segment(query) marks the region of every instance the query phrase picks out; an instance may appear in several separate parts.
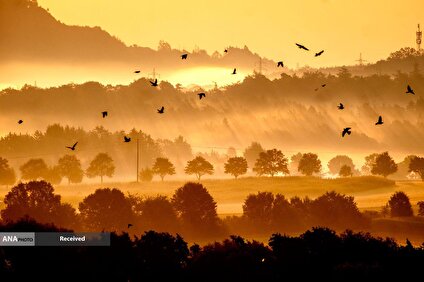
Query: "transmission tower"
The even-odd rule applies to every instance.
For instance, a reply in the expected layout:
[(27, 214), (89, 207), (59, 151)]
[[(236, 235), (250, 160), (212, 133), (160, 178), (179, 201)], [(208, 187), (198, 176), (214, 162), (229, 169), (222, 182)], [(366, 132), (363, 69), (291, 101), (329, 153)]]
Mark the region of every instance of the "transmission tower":
[(359, 64), (359, 66), (363, 66), (365, 61), (366, 63), (367, 61), (362, 58), (362, 53), (360, 53), (359, 58), (360, 59), (356, 60)]
[(418, 30), (416, 32), (416, 37), (417, 51), (420, 52), (421, 52), (421, 45), (422, 33), (420, 29), (420, 24), (418, 24)]

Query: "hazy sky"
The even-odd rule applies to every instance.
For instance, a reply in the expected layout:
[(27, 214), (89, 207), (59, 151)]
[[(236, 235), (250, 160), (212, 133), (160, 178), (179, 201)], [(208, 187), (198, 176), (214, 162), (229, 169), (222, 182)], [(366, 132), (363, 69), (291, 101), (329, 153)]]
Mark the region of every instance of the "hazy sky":
[[(37, 0), (41, 6), (49, 9), (53, 16), (66, 24), (77, 25), (99, 26), (122, 40), (128, 45), (135, 44), (156, 48), (160, 39), (170, 42), (173, 47), (191, 50), (197, 45), (210, 53), (215, 50), (221, 51), (228, 45), (242, 47), (246, 45), (252, 50), (266, 57), (276, 60), (283, 59), (290, 68), (297, 65), (326, 66), (349, 64), (354, 64), (361, 51), (364, 58), (372, 62), (387, 57), (390, 52), (405, 46), (415, 47), (415, 30), (420, 21), (424, 27), (424, 0), (404, 0), (400, 1), (384, 0), (316, 0), (277, 1), (263, 0), (259, 1), (243, 0), (182, 0), (178, 1), (166, 0), (143, 1), (138, 0)], [(326, 50), (322, 57), (314, 58), (311, 52), (303, 52), (294, 46), (295, 42), (303, 43), (313, 51)]]

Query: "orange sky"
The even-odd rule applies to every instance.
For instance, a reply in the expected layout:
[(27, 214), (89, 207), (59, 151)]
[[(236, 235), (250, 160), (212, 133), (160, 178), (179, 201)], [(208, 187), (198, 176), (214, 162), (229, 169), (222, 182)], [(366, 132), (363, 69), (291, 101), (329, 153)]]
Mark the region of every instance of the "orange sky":
[[(372, 62), (387, 57), (390, 52), (405, 46), (415, 47), (415, 31), (417, 23), (421, 22), (424, 27), (424, 0), (393, 1), (389, 0), (308, 0), (286, 1), (215, 0), (211, 1), (185, 0), (176, 1), (166, 0), (145, 1), (139, 0), (37, 0), (41, 6), (49, 9), (53, 16), (67, 24), (78, 25), (99, 26), (122, 40), (128, 45), (135, 44), (156, 48), (159, 40), (164, 39), (174, 47), (192, 50), (195, 45), (210, 52), (217, 50), (221, 52), (224, 47), (229, 45), (242, 47), (246, 45), (252, 50), (274, 60), (284, 60), (290, 68), (297, 65), (326, 66), (353, 64), (361, 51), (364, 58)], [(314, 58), (313, 54), (300, 51), (294, 46), (295, 41), (302, 43), (314, 51), (327, 50), (321, 58)]]

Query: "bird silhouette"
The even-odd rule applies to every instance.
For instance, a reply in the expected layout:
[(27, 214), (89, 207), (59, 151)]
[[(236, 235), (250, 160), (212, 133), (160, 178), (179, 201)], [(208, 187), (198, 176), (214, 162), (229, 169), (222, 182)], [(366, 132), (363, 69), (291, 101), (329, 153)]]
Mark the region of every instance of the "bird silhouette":
[(281, 67), (279, 66), (284, 67), (283, 61), (280, 61), (277, 63), (277, 67)]
[(326, 85), (327, 84), (322, 84), (321, 87), (325, 87)]
[(203, 93), (196, 94), (200, 97), (198, 98), (201, 99), (207, 96), (206, 95), (206, 94), (202, 92)]
[(317, 53), (315, 53), (315, 57), (317, 57), (323, 54), (324, 50), (321, 51)]
[(310, 50), (304, 46), (300, 44), (296, 43), (296, 47), (297, 46), (301, 49), (308, 51)]
[(232, 73), (233, 75), (236, 74), (236, 69), (235, 67)]
[(411, 85), (407, 85), (407, 89), (406, 94), (410, 93), (411, 94), (415, 95), (415, 94), (414, 90), (409, 86)]
[(161, 107), (161, 108), (156, 111), (160, 114), (163, 114), (164, 112), (164, 106)]
[(382, 125), (384, 123), (382, 119), (382, 116), (379, 116), (378, 121), (374, 124), (377, 125)]
[(23, 122), (23, 120), (19, 120), (18, 123), (18, 124), (22, 124)]
[(79, 143), (77, 141), (73, 146), (69, 147), (71, 146), (67, 146), (65, 147), (73, 151), (76, 149), (76, 145)]
[(341, 102), (338, 106), (338, 109), (343, 110), (344, 108), (344, 106)]
[(228, 49), (226, 49), (225, 48), (224, 53), (228, 53)]
[(351, 128), (349, 127), (345, 128), (344, 128), (342, 133), (342, 137), (343, 137), (347, 134), (350, 135), (351, 133)]
[(126, 142), (127, 143), (131, 141), (131, 138), (129, 137), (124, 136), (124, 142)]
[(102, 111), (104, 112), (100, 112), (102, 113), (102, 117), (104, 118), (108, 116), (108, 112), (106, 111)]
[(153, 87), (157, 87), (158, 86), (157, 79), (153, 80), (155, 81), (150, 81), (150, 82)]
[(136, 70), (136, 71), (133, 72), (137, 74), (140, 73), (140, 70)]
[(128, 228), (132, 227), (134, 225), (130, 223), (128, 224)]
[(189, 54), (184, 53), (186, 54), (182, 54), (181, 57), (183, 60), (186, 59), (187, 59), (188, 55)]

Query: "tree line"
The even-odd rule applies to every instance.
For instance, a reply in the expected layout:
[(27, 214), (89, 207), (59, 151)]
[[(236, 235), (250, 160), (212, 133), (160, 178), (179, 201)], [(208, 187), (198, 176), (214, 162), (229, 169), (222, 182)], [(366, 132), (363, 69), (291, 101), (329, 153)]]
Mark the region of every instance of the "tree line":
[[(259, 143), (253, 142), (244, 152), (244, 157), (228, 157), (224, 165), (224, 173), (231, 175), (236, 179), (248, 172), (249, 163), (253, 165), (252, 171), (259, 176), (268, 176), (273, 177), (277, 175), (300, 174), (307, 176), (318, 175), (322, 174), (322, 164), (317, 154), (311, 153), (298, 153), (291, 156), (290, 160), (278, 149), (265, 150)], [(56, 165), (49, 167), (43, 159), (39, 158), (29, 160), (20, 166), (21, 180), (31, 180), (44, 179), (54, 184), (59, 184), (63, 177), (68, 178), (68, 183), (80, 183), (85, 175), (90, 178), (99, 177), (102, 184), (104, 176), (111, 177), (115, 174), (115, 165), (113, 159), (106, 153), (98, 153), (84, 172), (81, 166), (81, 161), (74, 155), (66, 155), (60, 158)], [(345, 155), (339, 155), (331, 159), (328, 164), (329, 173), (342, 177), (347, 177), (355, 175), (378, 175), (386, 177), (397, 172), (400, 166), (404, 171), (406, 166), (409, 174), (424, 179), (424, 158), (410, 155), (398, 166), (388, 152), (375, 153), (365, 157), (365, 162), (360, 171), (356, 169), (351, 158)], [(154, 175), (158, 175), (163, 181), (166, 176), (176, 174), (176, 167), (167, 157), (157, 157), (151, 168), (147, 167), (139, 171), (139, 176), (142, 181), (151, 181)], [(214, 165), (199, 154), (193, 159), (188, 161), (184, 169), (185, 174), (195, 175), (198, 181), (202, 176), (214, 174)], [(6, 159), (0, 157), (0, 184), (7, 185), (13, 185), (16, 181), (16, 175)]]
[[(153, 197), (144, 197), (137, 194), (125, 194), (117, 188), (101, 188), (84, 198), (78, 205), (78, 212), (72, 205), (61, 202), (61, 195), (55, 194), (53, 185), (44, 181), (32, 181), (16, 185), (7, 193), (3, 201), (5, 205), (1, 213), (2, 220), (7, 223), (30, 217), (43, 224), (54, 224), (61, 227), (82, 231), (123, 231), (137, 234), (150, 230), (183, 234), (190, 239), (203, 240), (222, 237), (229, 234), (268, 234), (272, 232), (297, 232), (317, 226), (325, 226), (336, 230), (353, 229), (368, 229), (372, 218), (365, 213), (360, 212), (353, 197), (330, 191), (315, 199), (294, 197), (290, 199), (279, 193), (261, 192), (248, 195), (243, 204), (243, 214), (239, 216), (229, 216), (223, 219), (219, 218), (217, 212), (217, 204), (206, 188), (202, 184), (189, 182), (178, 188), (170, 198), (160, 195)], [(413, 211), (409, 198), (404, 192), (395, 192), (381, 212), (381, 216), (398, 217), (412, 217)], [(418, 216), (424, 216), (424, 202), (418, 202)]]

